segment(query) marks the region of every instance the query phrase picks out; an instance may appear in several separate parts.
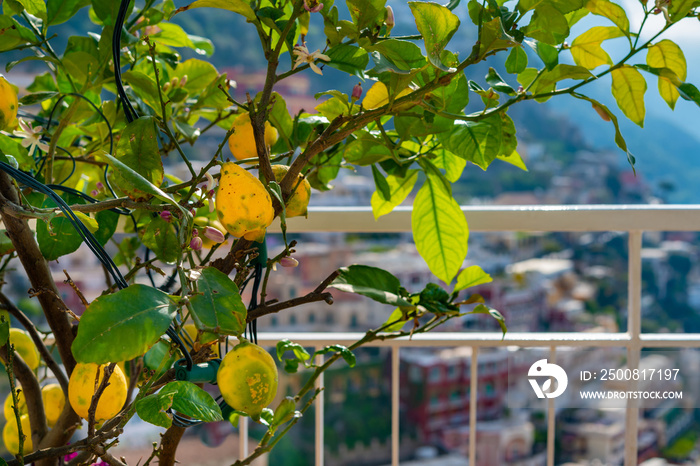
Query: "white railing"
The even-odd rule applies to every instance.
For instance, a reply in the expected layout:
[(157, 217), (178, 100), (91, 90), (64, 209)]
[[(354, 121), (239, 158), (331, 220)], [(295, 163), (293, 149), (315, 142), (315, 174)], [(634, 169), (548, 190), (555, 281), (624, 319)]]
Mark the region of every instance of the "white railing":
[[(406, 338), (374, 342), (370, 346), (391, 347), (392, 453), (392, 465), (399, 465), (399, 348), (411, 346), (440, 347), (471, 346), (472, 350), (469, 423), (469, 464), (476, 465), (476, 449), (478, 362), (479, 348), (509, 346), (550, 348), (550, 360), (555, 361), (558, 347), (595, 347), (608, 346), (627, 348), (628, 368), (638, 368), (641, 348), (654, 347), (700, 347), (700, 334), (681, 334), (641, 333), (641, 257), (642, 235), (644, 231), (700, 231), (700, 205), (613, 205), (587, 206), (508, 206), (462, 207), (471, 231), (498, 231), (585, 232), (620, 231), (628, 233), (628, 324), (626, 332), (612, 333), (582, 333), (570, 332), (548, 333), (507, 333), (503, 340), (500, 333), (461, 333), (453, 332), (415, 335), (411, 340)], [(288, 220), (288, 230), (292, 232), (345, 232), (362, 233), (385, 232), (407, 232), (411, 230), (410, 208), (399, 208), (375, 222), (370, 208), (310, 207), (308, 219), (295, 218)], [(327, 344), (350, 344), (362, 337), (362, 333), (260, 333), (259, 344), (273, 347), (279, 339), (288, 338), (307, 347), (323, 348)], [(625, 424), (625, 466), (637, 466), (638, 406), (637, 400), (628, 399)], [(323, 430), (323, 391), (317, 399), (315, 444), (315, 465), (322, 466), (324, 449)], [(548, 399), (547, 466), (554, 466), (555, 422), (554, 399)], [(243, 421), (240, 430), (242, 455), (247, 453), (247, 424)], [(276, 223), (270, 231), (280, 231)], [(322, 386), (324, 378), (320, 378), (317, 386)]]

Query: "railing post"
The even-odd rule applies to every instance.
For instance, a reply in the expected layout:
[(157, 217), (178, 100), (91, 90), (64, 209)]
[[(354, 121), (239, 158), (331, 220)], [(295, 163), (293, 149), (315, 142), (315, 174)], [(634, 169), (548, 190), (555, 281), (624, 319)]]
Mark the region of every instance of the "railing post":
[[(630, 231), (628, 241), (628, 331), (630, 338), (627, 348), (627, 367), (632, 370), (637, 369), (639, 365), (641, 345), (641, 263), (642, 231)], [(625, 425), (625, 466), (636, 466), (638, 462), (638, 421), (639, 413), (637, 400), (630, 397), (626, 402)], [(632, 391), (638, 388), (638, 381), (630, 381)]]
[(391, 416), (392, 434), (391, 438), (392, 442), (391, 448), (392, 452), (392, 466), (398, 466), (400, 454), (399, 407), (400, 381), (399, 375), (400, 361), (400, 348), (397, 346), (392, 346), (391, 350), (392, 354), (391, 373)]
[(248, 418), (245, 416), (240, 416), (239, 419), (239, 457), (241, 460), (246, 458), (249, 454), (248, 449)]
[(477, 405), (478, 383), (478, 355), (479, 347), (473, 345), (471, 355), (470, 378), (470, 390), (469, 433), (469, 466), (476, 466), (476, 446), (477, 424)]
[[(321, 372), (315, 383), (315, 388), (320, 391), (315, 402), (315, 462), (316, 466), (323, 466), (324, 462), (324, 395), (325, 389), (324, 372)], [(321, 366), (324, 362), (324, 358), (323, 354), (316, 355), (316, 365)], [(323, 349), (323, 347), (317, 347), (316, 351)]]
[[(555, 398), (548, 398), (547, 421), (547, 466), (555, 466), (555, 422), (556, 418), (555, 405)], [(551, 346), (550, 349), (549, 363), (554, 364), (556, 363), (556, 346)]]

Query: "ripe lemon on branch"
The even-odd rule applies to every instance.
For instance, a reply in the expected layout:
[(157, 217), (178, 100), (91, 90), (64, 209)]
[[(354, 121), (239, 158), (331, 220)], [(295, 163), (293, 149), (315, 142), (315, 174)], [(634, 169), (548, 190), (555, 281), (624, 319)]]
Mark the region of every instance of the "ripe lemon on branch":
[(44, 386), (41, 390), (42, 396), (47, 422), (49, 427), (53, 427), (63, 410), (65, 405), (65, 397), (59, 384), (52, 383)]
[(264, 238), (266, 228), (272, 223), (274, 216), (274, 211), (270, 197), (264, 185), (253, 175), (235, 163), (223, 163), (218, 189), (216, 196), (216, 209), (219, 220), (224, 228), (235, 237), (242, 237), (248, 240), (261, 242)]
[[(232, 126), (233, 134), (229, 137), (228, 142), (229, 147), (232, 153), (237, 160), (241, 160), (253, 158), (257, 158), (258, 156), (256, 144), (254, 138), (253, 127), (250, 120), (250, 115), (247, 113), (242, 113), (236, 117)], [(278, 131), (269, 122), (265, 122), (265, 143), (269, 146), (274, 145), (278, 138)]]
[[(3, 441), (6, 448), (12, 455), (17, 455), (19, 452), (19, 434), (16, 417), (15, 419), (14, 413), (7, 421), (3, 429)], [(31, 428), (28, 414), (25, 414), (20, 417), (22, 432), (25, 437), (23, 445), (23, 452), (25, 453), (33, 451), (33, 446), (31, 438)]]
[(37, 348), (33, 341), (27, 332), (23, 330), (15, 328), (11, 328), (9, 331), (9, 340), (14, 345), (15, 351), (19, 354), (30, 369), (35, 370), (39, 366), (40, 358)]
[[(69, 402), (76, 413), (84, 419), (88, 419), (88, 412), (94, 395), (101, 382), (104, 375), (104, 365), (98, 365), (94, 363), (78, 363), (72, 372), (69, 382)], [(95, 416), (96, 421), (111, 419), (120, 411), (127, 398), (127, 381), (119, 366), (115, 366), (112, 374), (109, 379), (109, 384), (103, 392), (97, 404)], [(96, 384), (96, 377), (99, 370), (99, 378)]]
[(17, 92), (14, 86), (9, 83), (1, 74), (0, 77), (0, 130), (10, 129), (16, 126), (16, 122), (18, 107), (18, 101)]
[(221, 394), (228, 405), (235, 410), (248, 414), (252, 419), (258, 419), (263, 409), (273, 401), (277, 393), (278, 381), (278, 372), (274, 359), (261, 347), (243, 339), (222, 360), (217, 373), (217, 381)]
[[(311, 187), (309, 182), (303, 175), (299, 174), (293, 185), (294, 190), (292, 196), (286, 201), (286, 217), (293, 217), (302, 215), (307, 216), (307, 209), (311, 193)], [(273, 165), (272, 168), (273, 173), (277, 182), (280, 182), (288, 172), (289, 167), (285, 165)]]
[[(12, 393), (9, 393), (4, 403), (4, 415), (6, 420), (11, 420), (9, 419), (15, 418), (13, 407), (13, 402)], [(28, 413), (24, 392), (21, 389), (21, 387), (17, 387), (18, 403), (18, 410), (21, 416)]]

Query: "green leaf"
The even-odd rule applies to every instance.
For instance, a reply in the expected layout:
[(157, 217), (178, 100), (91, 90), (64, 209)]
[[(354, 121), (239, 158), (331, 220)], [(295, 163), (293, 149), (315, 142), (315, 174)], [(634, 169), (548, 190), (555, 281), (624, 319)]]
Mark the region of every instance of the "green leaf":
[(369, 54), (363, 49), (356, 46), (345, 44), (339, 44), (327, 50), (326, 54), (330, 59), (328, 65), (337, 69), (359, 77), (364, 79), (364, 72), (369, 62)]
[(488, 166), (496, 157), (500, 148), (502, 140), (501, 121), (499, 116), (495, 114), (495, 118), (491, 117), (476, 122), (470, 121), (457, 121), (451, 131), (444, 138), (441, 134), (441, 139), (445, 148), (456, 155), (470, 161), (485, 170)]
[(604, 40), (620, 37), (624, 34), (617, 27), (610, 27), (596, 26), (583, 33), (574, 40), (570, 49), (574, 60), (577, 65), (584, 67), (588, 69), (593, 69), (601, 65), (611, 65), (612, 61), (609, 55), (602, 49), (601, 45)]
[(347, 7), (350, 13), (353, 22), (356, 26), (357, 31), (370, 27), (376, 24), (380, 24), (384, 17), (386, 0), (346, 0)]
[[(52, 218), (49, 222), (41, 220), (37, 220), (37, 241), (39, 245), (39, 249), (46, 260), (51, 261), (55, 260), (62, 256), (76, 251), (83, 242), (82, 238), (69, 219), (63, 216)], [(63, 198), (70, 204), (76, 203), (85, 204), (84, 200), (78, 196), (64, 195)], [(46, 199), (41, 207), (48, 208), (57, 208), (57, 206), (52, 200)]]
[[(657, 68), (668, 68), (683, 82), (687, 77), (687, 65), (685, 57), (679, 46), (671, 40), (665, 39), (649, 47), (646, 59), (648, 65)], [(680, 95), (675, 84), (669, 79), (659, 75), (658, 83), (659, 94), (669, 106), (673, 110), (676, 102)]]
[(31, 30), (21, 25), (15, 21), (9, 16), (4, 15), (0, 15), (0, 30), (3, 31), (2, 36), (2, 40), (0, 40), (0, 52), (11, 50), (19, 46), (35, 43), (36, 39)]
[[(276, 353), (279, 360), (284, 363), (284, 370), (289, 373), (296, 373), (300, 363), (307, 366), (311, 356), (304, 347), (287, 339), (283, 339), (276, 344)], [(292, 358), (284, 358), (283, 356), (288, 351), (292, 351), (294, 355)]]
[(491, 282), (492, 280), (491, 276), (483, 270), (480, 266), (474, 265), (462, 270), (458, 276), (454, 291), (459, 291), (471, 287)]
[(629, 36), (629, 32), (630, 24), (624, 9), (620, 6), (608, 0), (588, 0), (585, 7), (593, 14), (605, 17), (611, 20), (625, 35)]
[(382, 331), (387, 332), (397, 332), (401, 330), (409, 320), (408, 313), (406, 312), (401, 307), (394, 308), (394, 310), (386, 321), (382, 326), (383, 327), (388, 324), (393, 322), (395, 323), (387, 327)]
[(445, 188), (443, 182), (429, 175), (427, 180), (419, 191), (414, 201), (412, 216), (412, 228), (414, 241), (418, 251), (428, 265), (432, 273), (446, 283), (450, 283), (460, 268), (467, 254), (468, 228), (465, 217), (460, 207)]
[(645, 113), (644, 98), (644, 94), (647, 88), (646, 80), (636, 68), (628, 65), (625, 65), (612, 71), (612, 93), (619, 107), (630, 120), (642, 127), (644, 122)]
[(511, 74), (518, 74), (523, 71), (526, 67), (528, 62), (527, 54), (521, 46), (514, 46), (511, 50), (507, 59), (505, 63), (506, 71)]
[(28, 13), (39, 18), (43, 20), (47, 20), (47, 8), (46, 3), (42, 0), (17, 0), (25, 9)]
[(220, 408), (214, 399), (204, 390), (191, 382), (183, 381), (175, 381), (167, 384), (157, 393), (146, 396), (135, 403), (136, 412), (142, 420), (161, 427), (168, 427), (173, 423), (166, 412), (171, 409), (183, 415), (206, 422), (214, 422), (223, 420)]
[(497, 156), (497, 158), (521, 169), (524, 171), (528, 171), (528, 170), (524, 162), (518, 152), (514, 150), (510, 155), (501, 155)]
[(222, 9), (234, 12), (243, 16), (250, 22), (257, 20), (255, 13), (251, 7), (249, 2), (245, 0), (196, 0), (196, 1), (186, 6), (179, 8), (172, 13), (171, 17), (180, 12), (195, 8), (201, 8), (206, 7)]
[(533, 38), (551, 45), (557, 45), (562, 43), (570, 33), (568, 22), (564, 14), (551, 4), (543, 2), (536, 9), (530, 22), (523, 30), (526, 36)]
[(136, 284), (110, 295), (101, 296), (91, 302), (81, 318), (77, 335), (72, 345), (72, 353), (78, 362), (102, 364), (109, 362), (128, 360), (144, 354), (165, 332), (176, 315), (176, 306), (167, 294), (153, 287)]
[(415, 44), (409, 41), (393, 39), (381, 41), (367, 47), (373, 54), (373, 59), (377, 66), (372, 70), (378, 74), (387, 71), (398, 73), (408, 74), (413, 70), (419, 69), (425, 66), (427, 61), (420, 48)]
[(690, 10), (698, 6), (697, 1), (695, 0), (677, 0), (670, 2), (669, 9), (669, 15), (671, 19), (671, 22), (676, 22), (686, 17)]
[(391, 151), (384, 143), (384, 141), (379, 135), (375, 135), (365, 131), (359, 131), (357, 134), (357, 139), (346, 146), (343, 153), (345, 160), (349, 163), (364, 166), (380, 162), (392, 158)]
[[(145, 179), (154, 186), (160, 186), (164, 177), (164, 172), (158, 146), (156, 122), (155, 117), (144, 116), (128, 124), (126, 128), (122, 131), (116, 151), (118, 160)], [(135, 184), (128, 174), (117, 168), (114, 173), (115, 183), (132, 198), (141, 199), (152, 193)]]
[(391, 195), (390, 188), (387, 181), (384, 177), (379, 170), (376, 165), (373, 164), (371, 167), (372, 169), (372, 173), (376, 188), (376, 191), (383, 200), (387, 201), (391, 201)]
[(356, 293), (370, 298), (378, 302), (398, 306), (412, 306), (412, 304), (403, 297), (404, 293), (399, 281), (394, 275), (382, 269), (374, 267), (362, 265), (353, 265), (339, 269), (340, 274), (330, 286), (345, 292)]
[[(152, 110), (160, 112), (161, 110), (160, 99), (156, 82), (152, 77), (139, 71), (131, 70), (127, 70), (122, 75), (124, 82), (130, 85), (135, 94), (147, 104)], [(141, 117), (144, 118), (153, 118), (151, 117)]]
[(635, 159), (628, 149), (626, 142), (620, 131), (618, 120), (615, 114), (608, 109), (605, 105), (587, 96), (573, 92), (572, 95), (576, 98), (590, 102), (597, 113), (607, 121), (612, 121), (615, 128), (615, 141), (619, 148), (625, 152), (629, 162), (633, 169), (634, 170)]
[(12, 156), (18, 163), (20, 169), (27, 170), (34, 167), (33, 159), (29, 155), (27, 149), (21, 146), (19, 139), (10, 137), (0, 133), (0, 152), (8, 156)]
[(495, 309), (486, 306), (482, 304), (478, 304), (471, 312), (468, 312), (468, 314), (484, 314), (489, 315), (495, 319), (498, 323), (502, 331), (504, 337), (507, 331), (507, 327), (504, 318), (500, 312)]
[(179, 257), (181, 250), (176, 231), (174, 226), (158, 216), (148, 218), (146, 225), (139, 229), (138, 235), (144, 245), (154, 252), (156, 256), (160, 261), (171, 264), (176, 262)]
[(445, 177), (449, 182), (453, 183), (457, 182), (460, 178), (464, 169), (465, 169), (467, 162), (466, 160), (444, 149), (439, 149), (432, 152), (435, 156), (435, 157), (432, 161), (437, 168), (441, 168), (445, 170)]
[(296, 403), (293, 397), (288, 396), (283, 399), (275, 410), (273, 420), (271, 423), (270, 428), (273, 432), (277, 427), (290, 421), (295, 417), (297, 412), (295, 411)]
[(206, 267), (201, 272), (201, 276), (197, 281), (198, 293), (190, 298), (194, 321), (198, 329), (212, 331), (218, 333), (230, 335), (240, 335), (245, 330), (247, 311), (236, 285), (227, 275), (212, 267)]
[(20, 105), (25, 106), (29, 106), (53, 98), (59, 94), (56, 92), (40, 92), (36, 93), (28, 94), (19, 99)]
[(396, 175), (388, 175), (385, 180), (388, 185), (389, 193), (388, 197), (383, 198), (378, 191), (372, 194), (371, 203), (375, 219), (376, 219), (391, 212), (394, 208), (402, 203), (411, 192), (415, 184), (418, 177), (418, 170), (412, 169), (407, 171), (406, 175), (403, 178)]
[(445, 66), (441, 59), (442, 52), (449, 41), (457, 30), (460, 24), (459, 18), (447, 8), (438, 4), (429, 2), (408, 2), (416, 23), (418, 30), (423, 37), (428, 58), (432, 65), (444, 71), (448, 71), (451, 69)]
[[(593, 75), (586, 67), (563, 64), (558, 64), (550, 71), (545, 71), (540, 77), (535, 86), (538, 91), (550, 88), (552, 86), (560, 81), (567, 79), (575, 79), (579, 80), (591, 78)], [(534, 89), (533, 92), (537, 93)]]
[(700, 107), (700, 91), (693, 84), (689, 83), (682, 83), (678, 88), (680, 94), (683, 99), (695, 102)]
[(342, 358), (345, 360), (349, 367), (353, 368), (356, 364), (356, 358), (354, 354), (346, 347), (342, 345), (337, 344), (333, 345), (327, 346), (323, 349), (314, 353), (319, 355), (326, 354), (333, 352), (340, 353)]
[(67, 21), (75, 15), (77, 11), (86, 6), (90, 5), (90, 0), (48, 0), (46, 3), (48, 25), (55, 25), (63, 23)]
[[(552, 70), (558, 63), (558, 59), (559, 53), (557, 48), (545, 43), (541, 42), (535, 42), (535, 50), (537, 54), (542, 60), (545, 65), (547, 70)], [(523, 71), (526, 66), (523, 66)]]
[(504, 81), (494, 68), (490, 67), (488, 73), (485, 78), (486, 82), (496, 91), (505, 93), (509, 95), (515, 95), (515, 90)]

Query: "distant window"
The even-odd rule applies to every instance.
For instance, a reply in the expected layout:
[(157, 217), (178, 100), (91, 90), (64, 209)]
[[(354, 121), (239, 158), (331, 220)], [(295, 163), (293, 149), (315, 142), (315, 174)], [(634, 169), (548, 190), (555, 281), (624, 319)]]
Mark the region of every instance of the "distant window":
[(409, 379), (413, 382), (421, 382), (423, 379), (423, 373), (422, 369), (418, 366), (410, 366), (409, 371)]
[(493, 395), (495, 392), (494, 385), (491, 383), (486, 383), (485, 386), (485, 391), (486, 395)]
[(440, 380), (441, 378), (441, 369), (439, 366), (435, 366), (430, 368), (429, 377), (429, 381), (432, 382), (436, 382)]
[(289, 295), (290, 299), (297, 297), (297, 292), (295, 287), (293, 286), (292, 285), (289, 289)]
[(329, 324), (333, 324), (334, 322), (334, 317), (332, 313), (328, 313), (326, 316), (326, 323)]
[(308, 323), (312, 324), (314, 323), (316, 319), (315, 320), (315, 315), (314, 313), (310, 313), (308, 316)]
[(433, 407), (439, 405), (440, 399), (439, 401), (439, 396), (436, 394), (432, 394), (430, 398), (430, 405)]
[(358, 319), (356, 314), (352, 314), (351, 317), (350, 322), (350, 326), (353, 327), (353, 328), (358, 326)]
[(289, 323), (291, 325), (296, 325), (296, 320), (297, 322), (296, 315), (292, 314), (291, 316), (290, 314)]
[(448, 368), (448, 378), (449, 380), (453, 380), (457, 378), (458, 376), (458, 366), (456, 365), (450, 365)]
[(278, 325), (278, 318), (276, 316), (272, 316), (270, 320), (270, 324), (273, 328), (274, 327)]

